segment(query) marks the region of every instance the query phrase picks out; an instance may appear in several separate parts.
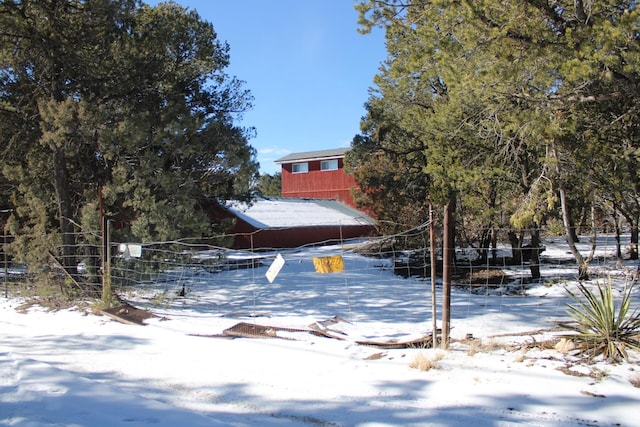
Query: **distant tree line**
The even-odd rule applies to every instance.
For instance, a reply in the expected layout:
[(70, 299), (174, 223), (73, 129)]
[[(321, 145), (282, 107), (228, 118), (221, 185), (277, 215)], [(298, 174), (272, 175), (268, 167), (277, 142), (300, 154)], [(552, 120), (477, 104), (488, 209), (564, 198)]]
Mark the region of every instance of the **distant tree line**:
[(268, 197), (281, 197), (281, 172), (277, 172), (272, 175), (265, 173), (261, 174), (259, 181), (256, 188), (256, 193), (261, 196)]
[(640, 33), (638, 1), (570, 0), (463, 0), (459, 1), (421, 0), (369, 0), (358, 3), (360, 31), (367, 33), (376, 25), (385, 31), (388, 56), (375, 80), (375, 87), (367, 103), (360, 134), (354, 138), (347, 162), (362, 190), (358, 202), (375, 212), (379, 219), (408, 224), (419, 224), (428, 218), (429, 205), (454, 207), (459, 237), (488, 245), (492, 230), (506, 228), (527, 231), (534, 249), (540, 240), (540, 229), (559, 223), (579, 266), (579, 276), (587, 279), (589, 259), (576, 250), (576, 228), (596, 218), (610, 218), (616, 230), (622, 218), (631, 226), (631, 257), (636, 260), (640, 211)]

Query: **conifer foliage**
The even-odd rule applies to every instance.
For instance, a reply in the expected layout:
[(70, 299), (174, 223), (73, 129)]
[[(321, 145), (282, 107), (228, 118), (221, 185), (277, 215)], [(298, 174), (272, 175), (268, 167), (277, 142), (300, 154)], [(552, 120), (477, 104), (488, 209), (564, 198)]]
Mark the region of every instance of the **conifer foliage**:
[[(72, 271), (78, 261), (74, 258), (75, 231), (80, 227), (100, 229), (97, 212), (101, 203), (105, 213), (128, 225), (129, 238), (144, 240), (209, 235), (213, 230), (205, 208), (219, 198), (249, 198), (249, 184), (256, 178), (257, 166), (254, 149), (247, 142), (253, 130), (241, 128), (235, 122), (251, 105), (251, 96), (242, 83), (224, 72), (230, 61), (230, 46), (219, 40), (212, 24), (202, 20), (197, 13), (168, 2), (151, 7), (134, 0), (3, 0), (0, 4), (0, 132), (2, 174), (11, 188), (11, 200), (2, 200), (14, 209), (10, 225), (21, 257), (41, 259), (61, 244), (66, 267)], [(34, 235), (49, 236), (33, 240)]]
[(389, 200), (398, 193), (385, 190), (400, 188), (416, 207), (424, 205), (425, 192), (432, 203), (450, 203), (455, 199), (459, 219), (468, 227), (474, 223), (481, 234), (493, 226), (539, 230), (551, 217), (562, 219), (568, 241), (580, 267), (580, 278), (588, 278), (587, 261), (575, 249), (573, 227), (590, 206), (622, 213), (632, 226), (636, 241), (640, 210), (637, 175), (640, 84), (640, 12), (637, 1), (527, 0), (490, 1), (396, 0), (369, 0), (358, 3), (361, 31), (366, 32), (377, 26), (385, 30), (388, 56), (376, 78), (362, 126), (362, 134), (354, 138), (351, 157), (359, 162), (354, 174), (362, 190), (362, 202), (384, 219), (392, 219), (396, 212), (389, 212)]

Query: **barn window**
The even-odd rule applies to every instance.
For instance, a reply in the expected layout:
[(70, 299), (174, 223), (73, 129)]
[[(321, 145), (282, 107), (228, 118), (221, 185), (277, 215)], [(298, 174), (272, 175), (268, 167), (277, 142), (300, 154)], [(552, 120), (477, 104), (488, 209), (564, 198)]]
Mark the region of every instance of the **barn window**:
[(299, 163), (293, 163), (292, 166), (292, 173), (307, 173), (308, 171), (308, 163), (306, 162), (303, 162)]
[(337, 170), (338, 168), (338, 161), (337, 159), (333, 159), (331, 160), (325, 160), (321, 161), (321, 170), (324, 171)]

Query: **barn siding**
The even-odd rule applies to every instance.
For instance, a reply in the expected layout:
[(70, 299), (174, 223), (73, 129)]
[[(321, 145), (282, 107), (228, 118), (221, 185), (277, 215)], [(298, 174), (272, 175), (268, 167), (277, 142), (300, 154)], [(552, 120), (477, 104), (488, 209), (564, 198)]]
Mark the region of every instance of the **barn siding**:
[[(295, 248), (311, 244), (318, 244), (335, 243), (355, 238), (371, 236), (375, 234), (375, 230), (373, 226), (368, 225), (348, 226), (334, 226), (300, 227), (288, 229), (256, 229), (247, 224), (241, 225), (242, 220), (238, 220), (235, 232), (235, 239), (233, 245), (233, 249), (254, 249), (252, 250), (268, 249)], [(244, 228), (246, 231), (239, 231)]]
[(353, 207), (357, 207), (353, 200), (351, 189), (357, 187), (353, 177), (345, 173), (343, 161), (341, 157), (338, 161), (338, 169), (330, 171), (320, 171), (321, 160), (308, 161), (309, 169), (308, 173), (292, 173), (292, 163), (282, 164), (282, 197), (295, 198), (310, 198), (335, 199), (340, 201)]

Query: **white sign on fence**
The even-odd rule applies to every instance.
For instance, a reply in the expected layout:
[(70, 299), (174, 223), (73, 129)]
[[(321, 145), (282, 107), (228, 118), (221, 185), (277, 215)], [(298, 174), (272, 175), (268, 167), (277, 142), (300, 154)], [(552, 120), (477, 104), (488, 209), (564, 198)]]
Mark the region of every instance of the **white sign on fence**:
[(270, 266), (265, 275), (269, 283), (274, 283), (273, 282), (279, 273), (281, 269), (284, 265), (285, 261), (281, 254), (278, 254)]
[(123, 243), (119, 245), (119, 252), (122, 253), (125, 258), (129, 258), (131, 257), (136, 258), (140, 258), (142, 255), (142, 246), (139, 244)]

